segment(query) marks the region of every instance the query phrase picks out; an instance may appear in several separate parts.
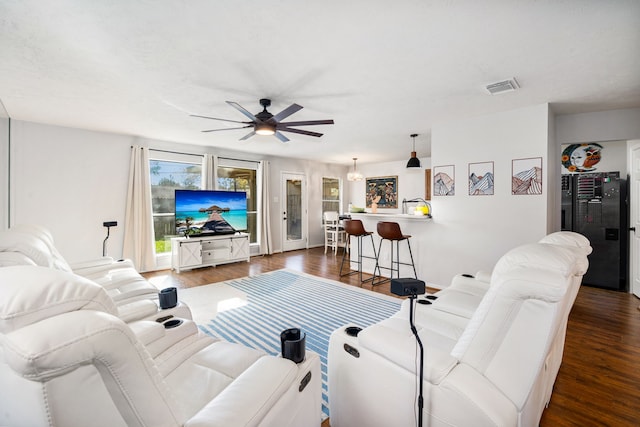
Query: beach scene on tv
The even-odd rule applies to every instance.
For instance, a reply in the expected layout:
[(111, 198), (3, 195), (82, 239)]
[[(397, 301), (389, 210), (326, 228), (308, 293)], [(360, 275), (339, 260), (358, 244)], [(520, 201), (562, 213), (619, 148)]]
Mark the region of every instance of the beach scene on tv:
[(193, 190), (175, 190), (175, 212), (176, 234), (188, 236), (193, 236), (211, 234), (232, 234), (238, 231), (243, 231), (247, 229), (247, 201), (246, 192)]

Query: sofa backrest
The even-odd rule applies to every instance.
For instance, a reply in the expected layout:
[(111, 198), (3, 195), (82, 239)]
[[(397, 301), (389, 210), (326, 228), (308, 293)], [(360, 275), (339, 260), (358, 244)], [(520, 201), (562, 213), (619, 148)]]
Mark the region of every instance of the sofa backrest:
[(102, 287), (73, 274), (40, 267), (19, 266), (0, 268), (0, 425), (30, 425), (153, 426), (177, 426), (184, 422), (151, 356), (129, 327), (114, 315), (115, 306)]
[(29, 259), (37, 265), (50, 268), (54, 268), (54, 258), (49, 248), (45, 242), (39, 238), (31, 234), (8, 230), (0, 231), (0, 253), (18, 253)]
[(69, 272), (72, 271), (71, 267), (56, 247), (54, 241), (53, 236), (49, 230), (42, 226), (34, 224), (16, 224), (10, 228), (10, 231), (15, 232), (32, 235), (42, 241), (47, 246), (51, 264), (53, 268)]
[(562, 246), (538, 243), (519, 247), (505, 254), (497, 264), (492, 275), (491, 286), (458, 341), (451, 354), (463, 363), (471, 366), (491, 381), (520, 409), (524, 406), (534, 383), (543, 368), (544, 361), (561, 325), (565, 324), (571, 307), (567, 300), (571, 298), (571, 288), (576, 278), (581, 278), (586, 254)]
[(560, 231), (558, 232), (551, 233), (541, 239), (538, 243), (544, 243), (575, 248), (581, 250), (586, 255), (591, 254), (592, 248), (590, 245), (590, 241), (584, 236), (578, 233), (569, 231)]
[(63, 313), (79, 310), (94, 310), (116, 315), (117, 309), (113, 301), (108, 295), (105, 289), (91, 280), (70, 273), (39, 266), (12, 266), (0, 268), (0, 333), (8, 333), (26, 326)]

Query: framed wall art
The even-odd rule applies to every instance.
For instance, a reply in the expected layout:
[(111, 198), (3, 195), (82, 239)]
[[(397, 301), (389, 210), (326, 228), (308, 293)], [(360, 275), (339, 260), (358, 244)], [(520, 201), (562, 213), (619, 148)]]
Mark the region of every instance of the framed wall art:
[(398, 208), (398, 176), (385, 176), (383, 177), (366, 177), (366, 207), (371, 207), (372, 202), (377, 199), (378, 208)]
[(469, 163), (468, 168), (468, 173), (469, 195), (494, 195), (494, 162), (492, 161), (487, 162)]
[(512, 195), (538, 195), (542, 194), (542, 157), (536, 157), (534, 158), (512, 159)]
[(447, 165), (445, 166), (435, 166), (433, 169), (433, 196), (451, 196), (455, 195), (455, 165)]

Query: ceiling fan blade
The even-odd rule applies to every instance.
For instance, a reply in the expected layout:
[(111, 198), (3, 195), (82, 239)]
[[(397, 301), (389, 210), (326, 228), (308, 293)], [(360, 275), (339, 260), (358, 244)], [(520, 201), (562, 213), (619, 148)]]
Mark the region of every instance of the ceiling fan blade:
[(230, 101), (225, 102), (239, 111), (247, 117), (253, 121), (257, 121), (257, 119), (254, 114), (251, 113), (247, 110), (238, 104), (238, 103)]
[(316, 125), (323, 125), (334, 124), (334, 120), (328, 119), (330, 120), (314, 120), (308, 121), (286, 122), (282, 122), (277, 125), (280, 127), (299, 126)]
[(302, 109), (303, 107), (299, 105), (294, 103), (285, 109), (278, 113), (271, 118), (277, 122), (279, 122), (283, 119), (290, 116), (291, 115)]
[(246, 140), (250, 138), (256, 134), (255, 131), (253, 131), (243, 137), (239, 139), (241, 141)]
[(245, 122), (233, 120), (217, 118), (205, 116), (200, 115), (190, 114), (191, 117), (197, 117), (202, 118), (215, 120), (229, 122), (247, 124), (251, 124), (251, 122)]
[(299, 134), (317, 137), (321, 137), (323, 134), (321, 133), (304, 130), (289, 128), (283, 128), (279, 127), (278, 129), (279, 131), (296, 133)]
[(246, 128), (253, 127), (253, 125), (247, 125), (247, 126), (228, 128), (215, 129), (205, 130), (200, 131), (202, 132), (211, 132), (222, 131), (233, 130), (242, 129)]
[(289, 141), (289, 139), (284, 135), (278, 131), (276, 131), (274, 135), (275, 136), (282, 142), (285, 143)]

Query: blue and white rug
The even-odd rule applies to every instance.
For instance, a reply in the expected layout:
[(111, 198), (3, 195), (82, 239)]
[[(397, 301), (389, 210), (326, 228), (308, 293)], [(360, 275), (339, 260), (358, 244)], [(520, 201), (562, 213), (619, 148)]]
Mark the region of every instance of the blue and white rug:
[(401, 300), (396, 298), (315, 276), (288, 270), (279, 270), (269, 273), (183, 290), (181, 298), (190, 306), (195, 320), (203, 331), (213, 336), (261, 350), (273, 355), (280, 354), (280, 334), (283, 330), (296, 327), (306, 333), (306, 348), (319, 354), (321, 360), (322, 378), (322, 409), (324, 417), (328, 417), (327, 356), (329, 338), (332, 331), (348, 323), (366, 327), (390, 316), (399, 310)]

